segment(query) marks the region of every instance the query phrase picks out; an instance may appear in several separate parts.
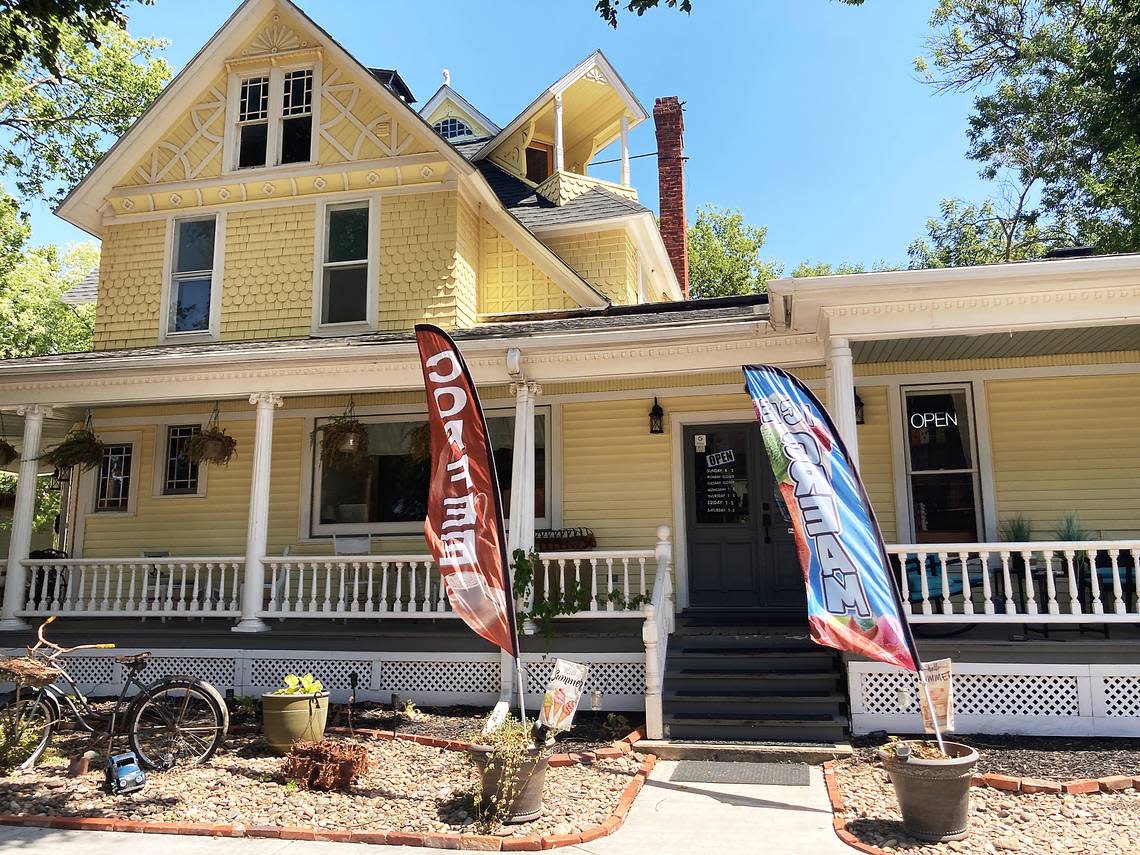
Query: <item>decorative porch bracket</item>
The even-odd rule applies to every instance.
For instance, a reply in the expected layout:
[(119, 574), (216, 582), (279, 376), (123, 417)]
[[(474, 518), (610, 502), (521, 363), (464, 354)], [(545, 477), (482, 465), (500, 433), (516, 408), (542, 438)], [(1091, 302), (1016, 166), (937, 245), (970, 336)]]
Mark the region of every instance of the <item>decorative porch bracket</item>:
[(0, 612), (0, 631), (15, 631), (27, 628), (27, 624), (16, 613), (25, 606), (24, 596), (27, 585), (27, 570), (23, 563), (29, 555), (34, 517), (38, 461), (44, 418), (52, 413), (50, 408), (37, 404), (18, 408), (17, 413), (24, 417), (24, 431), (13, 514), (3, 602)]
[(263, 392), (250, 395), (249, 402), (256, 405), (255, 436), (247, 535), (245, 570), (241, 599), (241, 617), (238, 624), (231, 629), (236, 632), (264, 632), (270, 629), (259, 616), (264, 598), (265, 562), (267, 542), (274, 410), (283, 404), (282, 397), (275, 393)]

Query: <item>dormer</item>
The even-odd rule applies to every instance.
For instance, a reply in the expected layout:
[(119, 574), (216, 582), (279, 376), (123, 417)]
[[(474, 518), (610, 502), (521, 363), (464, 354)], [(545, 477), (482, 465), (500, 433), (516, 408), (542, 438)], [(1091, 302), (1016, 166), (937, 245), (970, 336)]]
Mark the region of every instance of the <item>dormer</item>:
[(418, 113), (439, 135), (453, 144), (491, 137), (499, 133), (502, 129), (451, 87), (450, 71), (443, 69), (443, 83)]
[[(548, 88), (477, 153), (475, 160), (487, 159), (514, 175), (534, 185), (537, 192), (559, 206), (596, 186), (636, 200), (636, 193), (630, 185), (628, 132), (647, 118), (647, 113), (602, 53), (596, 51)], [(621, 177), (618, 184), (588, 176), (588, 165), (598, 152), (620, 139)]]

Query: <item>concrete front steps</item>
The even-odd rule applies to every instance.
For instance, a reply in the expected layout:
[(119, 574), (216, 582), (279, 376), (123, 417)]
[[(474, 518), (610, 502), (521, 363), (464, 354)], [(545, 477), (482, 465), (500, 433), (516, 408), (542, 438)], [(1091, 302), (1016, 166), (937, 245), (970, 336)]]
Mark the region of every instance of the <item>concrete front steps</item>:
[(669, 644), (663, 690), (664, 736), (672, 742), (690, 743), (719, 742), (817, 744), (822, 748), (846, 745), (848, 726), (847, 705), (841, 660), (829, 650), (812, 643), (802, 627), (773, 627), (746, 615), (682, 615)]

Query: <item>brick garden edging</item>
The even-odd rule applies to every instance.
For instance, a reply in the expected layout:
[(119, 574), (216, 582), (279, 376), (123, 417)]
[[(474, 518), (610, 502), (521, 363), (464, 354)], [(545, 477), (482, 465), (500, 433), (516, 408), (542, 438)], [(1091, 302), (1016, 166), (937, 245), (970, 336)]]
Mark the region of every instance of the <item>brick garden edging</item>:
[[(510, 836), (446, 833), (415, 833), (399, 831), (347, 831), (286, 826), (251, 826), (227, 824), (151, 822), (95, 817), (72, 817), (12, 814), (0, 814), (0, 825), (62, 829), (225, 837), (360, 843), (487, 851), (538, 851), (586, 843), (614, 833), (621, 827), (656, 760), (650, 753), (622, 793), (612, 814), (601, 825), (593, 826), (577, 834)], [(644, 730), (638, 729), (607, 747), (588, 752), (552, 755), (548, 760), (549, 766), (558, 767), (592, 763), (597, 759), (616, 758), (631, 753), (633, 743), (645, 737)], [(471, 743), (414, 734), (405, 734), (388, 730), (357, 729), (354, 734), (369, 740), (402, 740), (447, 750), (465, 751)], [(332, 732), (347, 732), (341, 728), (334, 728)]]
[[(1140, 791), (1140, 777), (1124, 776), (1113, 776), (1097, 779), (1080, 779), (1064, 782), (1032, 778), (1022, 778), (989, 773), (972, 775), (971, 787), (990, 787), (1010, 792), (1066, 794), (1084, 794), (1098, 792), (1113, 792), (1130, 788)], [(846, 809), (836, 778), (835, 767), (839, 761), (831, 760), (823, 764), (824, 781), (833, 812), (833, 827), (840, 840), (857, 850), (874, 855), (888, 855), (884, 850), (861, 841), (846, 828), (846, 819), (841, 815)]]

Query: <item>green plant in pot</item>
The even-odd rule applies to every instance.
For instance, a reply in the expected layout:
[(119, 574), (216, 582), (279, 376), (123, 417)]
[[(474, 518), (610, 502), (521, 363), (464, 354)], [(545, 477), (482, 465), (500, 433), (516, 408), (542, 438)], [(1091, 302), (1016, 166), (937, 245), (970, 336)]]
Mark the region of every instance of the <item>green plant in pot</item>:
[(890, 776), (902, 815), (904, 828), (909, 835), (924, 841), (940, 842), (964, 839), (967, 835), (970, 781), (979, 758), (977, 751), (962, 743), (943, 741), (944, 752), (934, 740), (895, 740), (879, 749), (879, 756)]
[(494, 726), (488, 725), (474, 740), (468, 750), (470, 758), (478, 773), (473, 794), (477, 824), (483, 831), (491, 831), (503, 823), (518, 823), (532, 821), (541, 815), (543, 808), (543, 789), (548, 763), (548, 746), (553, 742), (550, 738), (541, 745), (536, 744), (532, 731), (516, 718), (509, 715)]
[(360, 468), (368, 461), (368, 436), (366, 427), (356, 418), (354, 404), (351, 400), (342, 414), (315, 428), (311, 435), (311, 441), (319, 446), (322, 465), (327, 470), (335, 470), (348, 471)]
[(83, 427), (72, 430), (60, 443), (42, 454), (40, 459), (58, 470), (65, 471), (77, 466), (84, 470), (96, 468), (101, 464), (104, 452), (104, 445), (90, 428), (88, 423)]
[(220, 413), (216, 404), (213, 412), (205, 428), (195, 433), (186, 444), (186, 455), (195, 464), (227, 465), (236, 454), (237, 441), (220, 426)]
[(289, 674), (284, 677), (283, 686), (261, 696), (262, 706), (263, 733), (271, 751), (280, 756), (287, 754), (298, 742), (318, 742), (323, 738), (327, 722), (329, 693), (324, 690), (322, 684), (310, 674), (300, 676)]

